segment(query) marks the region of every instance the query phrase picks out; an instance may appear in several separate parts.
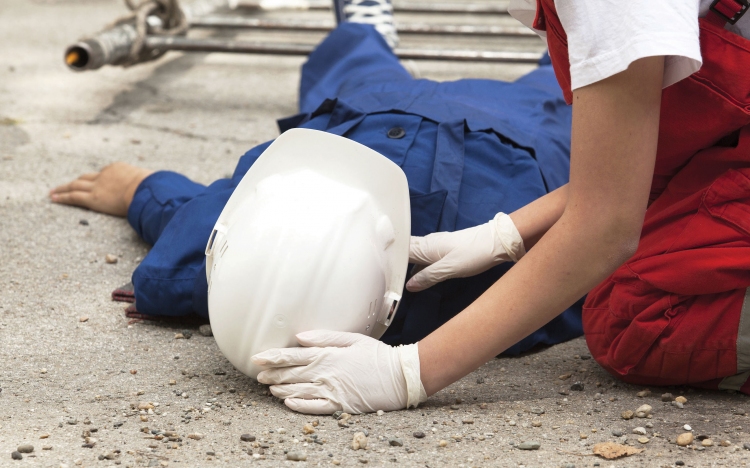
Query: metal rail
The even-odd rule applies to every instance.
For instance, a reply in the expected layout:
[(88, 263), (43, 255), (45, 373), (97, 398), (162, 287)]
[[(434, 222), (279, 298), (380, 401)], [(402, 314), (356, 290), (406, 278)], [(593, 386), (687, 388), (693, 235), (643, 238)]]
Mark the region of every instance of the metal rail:
[[(439, 3), (435, 4), (423, 2), (394, 2), (394, 11), (406, 13), (451, 14), (459, 14), (508, 15), (507, 7), (493, 4), (466, 4), (462, 3), (446, 4)], [(331, 9), (331, 2), (309, 1), (282, 2), (277, 6), (270, 2), (261, 2), (249, 0), (238, 0), (235, 5), (242, 8), (268, 10), (287, 9), (298, 9), (318, 11), (327, 11)]]
[[(282, 20), (251, 18), (245, 18), (221, 16), (194, 18), (190, 20), (190, 26), (198, 28), (222, 28), (260, 30), (327, 32), (335, 29), (335, 23), (328, 21), (314, 21)], [(398, 34), (433, 35), (452, 35), (475, 36), (508, 37), (539, 37), (535, 33), (527, 28), (518, 26), (472, 25), (446, 25), (422, 23), (397, 24)]]
[[(168, 51), (218, 52), (258, 54), (305, 56), (310, 54), (316, 46), (305, 44), (289, 44), (223, 40), (219, 39), (200, 39), (180, 37), (147, 36), (145, 46), (153, 50)], [(502, 63), (537, 63), (541, 57), (540, 53), (522, 52), (458, 50), (418, 49), (398, 48), (394, 51), (398, 57), (404, 59), (439, 60)]]

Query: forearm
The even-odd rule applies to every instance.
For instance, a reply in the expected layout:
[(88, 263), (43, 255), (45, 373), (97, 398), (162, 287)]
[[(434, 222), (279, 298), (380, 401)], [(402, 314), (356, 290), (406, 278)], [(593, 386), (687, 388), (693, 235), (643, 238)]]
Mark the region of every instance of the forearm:
[(510, 214), (510, 217), (518, 230), (524, 242), (524, 246), (527, 251), (536, 244), (539, 240), (560, 218), (565, 208), (568, 198), (568, 186), (567, 184), (542, 197)]

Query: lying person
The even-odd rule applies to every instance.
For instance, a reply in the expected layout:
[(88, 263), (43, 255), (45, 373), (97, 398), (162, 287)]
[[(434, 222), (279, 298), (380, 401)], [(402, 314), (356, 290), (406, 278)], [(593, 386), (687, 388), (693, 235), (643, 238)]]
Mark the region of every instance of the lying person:
[[(389, 45), (394, 43), (393, 29), (387, 28), (388, 4), (380, 0), (386, 18), (363, 17), (377, 26), (356, 23), (363, 15), (340, 14), (343, 23), (318, 46), (302, 69), (299, 101), (300, 115), (278, 121), (281, 132), (294, 127), (315, 129), (352, 139), (382, 154), (402, 168), (409, 181), (412, 235), (421, 236), (441, 231), (454, 231), (484, 224), (500, 212), (511, 213), (566, 184), (568, 178), (571, 113), (562, 96), (551, 66), (545, 64), (513, 83), (488, 80), (462, 80), (442, 83), (413, 79), (396, 58)], [(219, 180), (206, 187), (171, 171), (152, 172), (119, 162), (51, 191), (53, 202), (75, 205), (118, 216), (126, 216), (133, 229), (153, 247), (132, 276), (138, 313), (154, 316), (208, 316), (204, 249), (218, 216), (245, 173), (271, 142), (252, 148), (239, 161), (232, 178)], [(381, 341), (391, 345), (418, 342), (467, 307), (511, 267), (507, 262), (470, 278), (454, 278), (418, 292), (405, 292), (396, 317)], [(555, 344), (581, 335), (580, 306), (574, 306), (504, 351), (513, 355), (539, 344)], [(436, 283), (441, 279), (433, 269), (429, 282)]]

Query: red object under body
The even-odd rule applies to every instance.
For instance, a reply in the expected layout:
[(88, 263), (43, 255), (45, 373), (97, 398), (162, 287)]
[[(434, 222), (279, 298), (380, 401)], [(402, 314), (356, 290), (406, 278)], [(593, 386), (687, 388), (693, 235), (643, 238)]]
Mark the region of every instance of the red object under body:
[[(583, 314), (585, 335), (593, 357), (609, 372), (630, 383), (658, 385), (688, 384), (716, 389), (722, 379), (738, 373), (738, 331), (746, 290), (750, 285), (750, 75), (750, 41), (725, 30), (713, 20), (700, 20), (700, 38), (703, 67), (696, 73), (663, 91), (658, 149), (650, 200), (638, 250), (634, 256), (588, 295)], [(566, 34), (555, 11), (554, 0), (539, 0), (535, 28), (546, 31), (552, 64), (567, 101), (572, 102), (570, 71)], [(741, 391), (748, 393), (750, 385), (746, 382)]]

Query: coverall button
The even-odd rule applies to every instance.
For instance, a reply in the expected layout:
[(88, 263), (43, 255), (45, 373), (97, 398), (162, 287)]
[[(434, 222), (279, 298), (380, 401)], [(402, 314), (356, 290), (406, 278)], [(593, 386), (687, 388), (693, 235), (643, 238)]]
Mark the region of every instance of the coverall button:
[(406, 134), (406, 131), (401, 127), (394, 127), (389, 130), (387, 134), (388, 138), (395, 139), (399, 139), (403, 138)]

